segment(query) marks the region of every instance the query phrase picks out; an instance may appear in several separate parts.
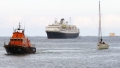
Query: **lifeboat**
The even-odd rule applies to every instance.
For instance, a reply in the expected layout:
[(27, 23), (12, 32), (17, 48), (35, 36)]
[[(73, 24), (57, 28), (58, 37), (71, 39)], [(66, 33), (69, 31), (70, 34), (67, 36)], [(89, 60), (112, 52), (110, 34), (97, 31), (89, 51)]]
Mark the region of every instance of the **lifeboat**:
[(19, 22), (19, 27), (18, 28), (14, 30), (12, 37), (10, 39), (9, 43), (7, 44), (4, 43), (4, 48), (5, 48), (7, 53), (10, 54), (12, 54), (17, 53), (15, 54), (22, 53), (35, 53), (36, 51), (35, 45), (30, 43), (30, 41), (27, 37), (26, 38), (24, 33), (25, 29), (21, 29), (20, 27), (21, 27)]

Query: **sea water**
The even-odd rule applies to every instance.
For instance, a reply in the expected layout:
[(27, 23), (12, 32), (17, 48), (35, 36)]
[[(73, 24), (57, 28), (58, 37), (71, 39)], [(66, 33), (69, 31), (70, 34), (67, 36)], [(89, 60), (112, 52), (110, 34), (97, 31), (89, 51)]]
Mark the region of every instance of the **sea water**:
[(47, 37), (29, 37), (30, 40), (32, 44), (35, 44), (37, 50), (35, 54), (14, 54), (16, 55), (11, 54), (7, 54), (3, 46), (4, 46), (4, 42), (7, 43), (9, 42), (10, 37), (0, 37), (0, 68), (120, 68), (120, 37), (103, 37), (103, 41), (104, 41), (110, 45), (109, 48), (110, 49), (98, 50), (97, 51), (97, 46), (98, 38), (93, 36), (88, 36), (84, 37), (80, 37), (72, 39), (47, 39)]

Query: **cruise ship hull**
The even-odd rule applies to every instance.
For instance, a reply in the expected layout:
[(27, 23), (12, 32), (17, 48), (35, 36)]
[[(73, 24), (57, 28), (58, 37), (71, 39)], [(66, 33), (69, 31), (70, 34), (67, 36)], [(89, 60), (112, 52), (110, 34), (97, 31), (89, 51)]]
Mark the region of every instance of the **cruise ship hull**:
[(60, 39), (64, 38), (75, 38), (79, 36), (79, 33), (68, 33), (56, 32), (50, 32), (46, 31), (48, 39), (50, 39), (59, 38), (57, 39), (62, 38)]

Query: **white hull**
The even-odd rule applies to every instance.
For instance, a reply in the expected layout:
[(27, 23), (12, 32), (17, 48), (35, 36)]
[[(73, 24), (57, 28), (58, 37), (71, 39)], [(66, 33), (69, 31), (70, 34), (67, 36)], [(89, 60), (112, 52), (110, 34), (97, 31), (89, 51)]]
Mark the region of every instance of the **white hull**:
[(107, 44), (98, 43), (97, 48), (100, 49), (108, 49), (109, 47), (109, 45)]

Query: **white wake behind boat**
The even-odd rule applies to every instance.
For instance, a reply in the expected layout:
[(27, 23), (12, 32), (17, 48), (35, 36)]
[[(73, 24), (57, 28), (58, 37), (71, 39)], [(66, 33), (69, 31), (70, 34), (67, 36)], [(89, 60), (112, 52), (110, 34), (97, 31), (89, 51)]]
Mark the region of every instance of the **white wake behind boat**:
[(109, 45), (107, 43), (103, 42), (102, 36), (101, 23), (101, 18), (100, 5), (100, 0), (99, 2), (99, 27), (98, 40), (97, 49), (108, 49), (109, 47)]

